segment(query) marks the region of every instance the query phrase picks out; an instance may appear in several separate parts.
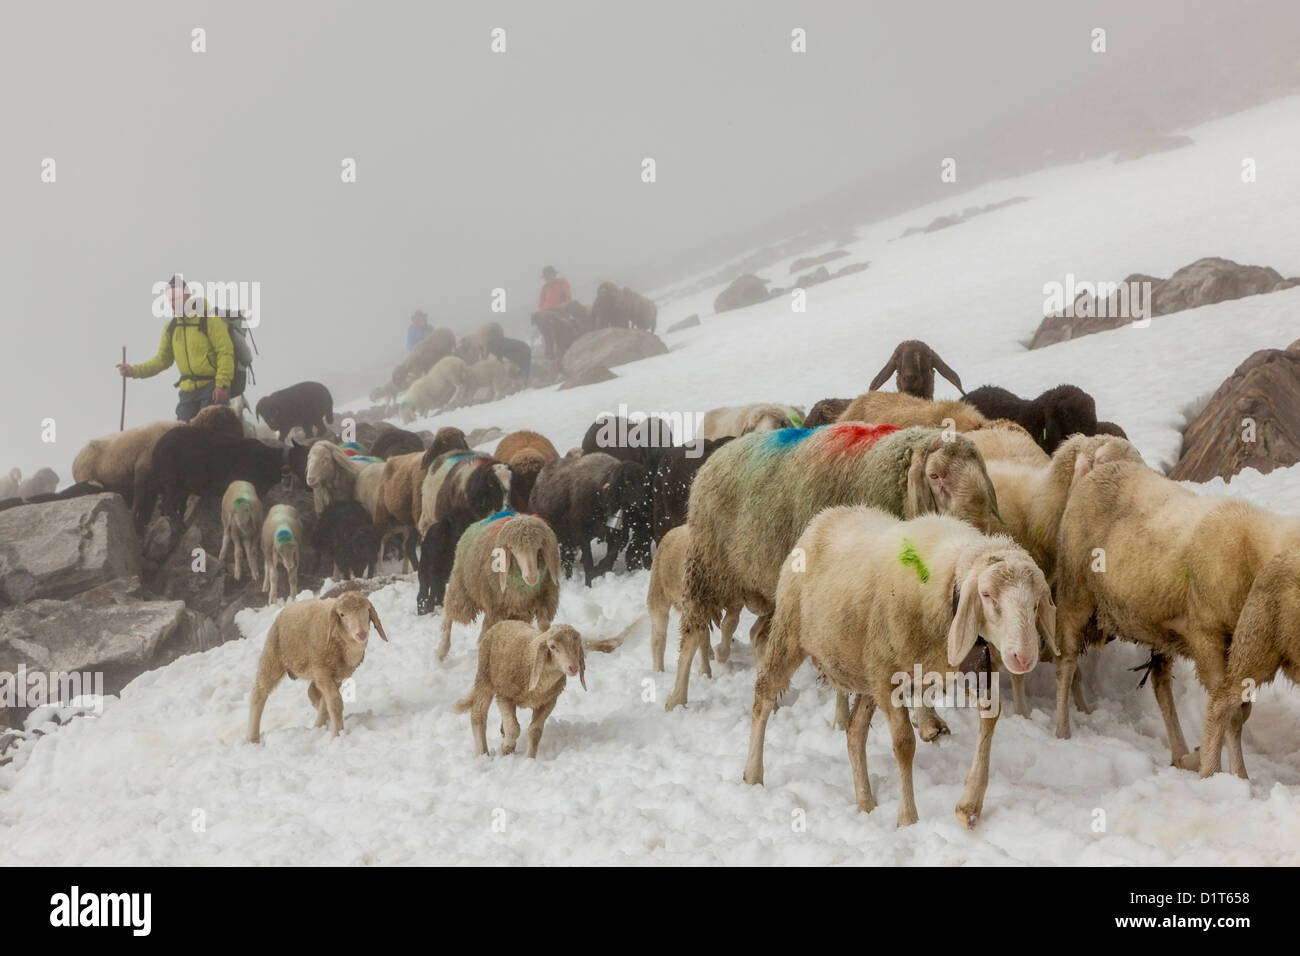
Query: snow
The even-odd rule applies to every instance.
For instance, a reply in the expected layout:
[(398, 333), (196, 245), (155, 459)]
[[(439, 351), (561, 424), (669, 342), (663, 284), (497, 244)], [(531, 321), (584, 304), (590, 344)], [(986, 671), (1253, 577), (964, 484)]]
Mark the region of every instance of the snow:
[[(1300, 698), (1286, 681), (1264, 688), (1243, 736), (1251, 781), (1221, 775), (1208, 781), (1169, 767), (1163, 727), (1149, 688), (1137, 689), (1143, 650), (1116, 642), (1085, 660), (1092, 715), (1072, 714), (1073, 740), (1054, 739), (1052, 668), (1040, 667), (1028, 680), (1032, 717), (1004, 716), (997, 726), (984, 815), (971, 833), (952, 814), (973, 752), (974, 714), (947, 710), (953, 736), (918, 746), (914, 776), (920, 823), (897, 831), (898, 777), (882, 716), (874, 719), (867, 755), (879, 809), (856, 813), (843, 734), (830, 728), (834, 696), (804, 666), (768, 728), (765, 787), (742, 784), (754, 674), (744, 615), (731, 661), (692, 681), (689, 707), (665, 714), (676, 650), (671, 640), (667, 674), (651, 673), (644, 599), (649, 574), (641, 571), (563, 587), (558, 618), (592, 639), (628, 634), (617, 652), (589, 655), (586, 693), (572, 681), (547, 724), (538, 760), (500, 756), (496, 719), (489, 718), (490, 758), (473, 758), (468, 717), (450, 710), (473, 684), (475, 627), (456, 627), (447, 663), (434, 660), (440, 616), (416, 617), (414, 578), (385, 587), (372, 597), (392, 642), (372, 641), (338, 740), (315, 728), (304, 683), (285, 681), (269, 698), (260, 746), (245, 744), (248, 693), (274, 609), (245, 610), (237, 620), (247, 637), (139, 677), (97, 717), (79, 718), (23, 745), (15, 762), (0, 771), (0, 858), (6, 863), (149, 864), (1131, 864), (1270, 865), (1300, 859)], [(1300, 275), (1294, 224), (1300, 217), (1300, 98), (1291, 98), (1188, 131), (1195, 145), (1121, 164), (1098, 161), (994, 183), (861, 229), (839, 266), (869, 258), (870, 269), (809, 290), (806, 314), (780, 300), (714, 317), (715, 288), (661, 301), (660, 328), (696, 311), (703, 325), (667, 336), (670, 354), (619, 368), (614, 381), (571, 391), (531, 391), (415, 424), (539, 429), (563, 451), (577, 444), (596, 413), (624, 404), (634, 411), (695, 414), (719, 405), (761, 400), (801, 403), (860, 393), (899, 339), (923, 337), (958, 370), (967, 388), (994, 382), (1026, 395), (1069, 380), (1095, 395), (1100, 416), (1120, 423), (1153, 466), (1174, 461), (1187, 413), (1255, 349), (1285, 346), (1299, 335), (1300, 289), (1243, 299), (1029, 352), (1022, 347), (1039, 321), (1047, 281), (1117, 280), (1136, 270), (1163, 276), (1202, 256), (1217, 255)], [(1239, 495), (1278, 512), (1300, 513), (1300, 469), (1190, 486), (1201, 492)], [(1188, 741), (1199, 738), (1205, 699), (1186, 662), (1176, 667), (1176, 698)], [(1019, 194), (1030, 199), (939, 232), (898, 238), (906, 227)], [(1260, 181), (1243, 184), (1238, 170), (1247, 155), (1258, 161)], [(783, 287), (791, 282), (787, 260), (761, 273)]]

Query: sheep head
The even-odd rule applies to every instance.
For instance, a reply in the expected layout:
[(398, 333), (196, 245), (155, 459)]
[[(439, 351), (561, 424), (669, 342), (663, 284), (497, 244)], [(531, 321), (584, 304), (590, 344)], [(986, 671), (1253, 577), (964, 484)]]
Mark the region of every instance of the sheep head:
[(497, 535), (496, 544), (505, 558), (503, 565), (498, 571), (500, 589), (504, 593), (507, 588), (511, 565), (518, 568), (525, 587), (533, 588), (540, 585), (543, 567), (553, 582), (558, 582), (559, 558), (558, 542), (552, 530), (543, 519), (530, 515), (520, 515), (507, 519)]
[(615, 468), (599, 490), (597, 496), (599, 509), (602, 514), (611, 519), (624, 512), (640, 514), (649, 498), (651, 476), (647, 468), (638, 462), (624, 461)]
[(996, 495), (982, 457), (973, 442), (963, 435), (938, 433), (929, 442), (913, 449), (907, 477), (903, 516), (908, 519), (927, 513), (947, 513), (965, 521), (986, 533), (995, 530), (994, 521), (1004, 524), (998, 509)]
[(574, 628), (564, 625), (557, 625), (546, 631), (537, 647), (531, 671), (528, 689), (533, 690), (539, 682), (548, 663), (557, 667), (568, 676), (578, 676), (585, 691), (585, 654), (580, 634)]
[(357, 591), (349, 591), (334, 600), (330, 613), (330, 629), (338, 628), (344, 636), (362, 645), (367, 643), (370, 625), (373, 624), (383, 640), (388, 641), (377, 613), (367, 597)]
[(1004, 664), (1012, 674), (1024, 674), (1036, 667), (1039, 657), (1039, 633), (1043, 636), (1054, 656), (1057, 652), (1055, 641), (1056, 609), (1043, 574), (1024, 551), (1008, 542), (1010, 546), (964, 555), (957, 568), (967, 567), (955, 589), (955, 611), (948, 635), (947, 653), (949, 666), (958, 666), (974, 648), (979, 636), (998, 650)]

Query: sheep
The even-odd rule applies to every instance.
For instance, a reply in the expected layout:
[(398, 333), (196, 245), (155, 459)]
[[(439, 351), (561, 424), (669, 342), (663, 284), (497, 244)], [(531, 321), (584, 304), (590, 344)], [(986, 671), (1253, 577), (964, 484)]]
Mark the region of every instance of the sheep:
[(422, 460), (423, 476), (421, 494), (421, 508), (416, 526), (421, 537), (444, 515), (455, 508), (465, 507), (475, 519), (506, 508), (509, 502), (511, 477), (509, 466), (486, 453), (466, 451), (452, 451), (439, 456), (426, 452)]
[(476, 756), (487, 755), (486, 730), (488, 708), (495, 696), (501, 716), (503, 737), (502, 754), (513, 754), (521, 731), (516, 712), (519, 707), (531, 709), (532, 717), (528, 731), (526, 758), (536, 758), (544, 724), (566, 684), (566, 676), (578, 676), (585, 691), (585, 655), (580, 634), (573, 628), (565, 625), (537, 630), (519, 621), (501, 621), (480, 639), (476, 677), (469, 695), (454, 705), (455, 713), (470, 712)]
[(560, 456), (551, 441), (535, 431), (521, 430), (506, 435), (498, 444), (494, 453), (496, 457), (508, 465), (512, 474), (510, 487), (511, 507), (517, 511), (529, 510), (529, 498), (537, 476), (545, 463)]
[(216, 498), (221, 495), (232, 481), (239, 479), (250, 481), (261, 498), (283, 477), (289, 473), (289, 447), (277, 448), (250, 438), (231, 438), (204, 428), (184, 425), (163, 432), (152, 448), (147, 492), (136, 499), (136, 518), (142, 525), (152, 512), (155, 497), (161, 492), (163, 514), (180, 521), (188, 496), (192, 494)]
[(614, 327), (625, 328), (631, 327), (652, 332), (656, 329), (657, 307), (654, 302), (628, 288), (619, 289), (613, 282), (602, 282), (590, 310), (592, 328)]
[(394, 426), (388, 426), (375, 439), (370, 448), (370, 455), (377, 458), (384, 459), (398, 455), (424, 451), (425, 447), (423, 442), (417, 434)]
[[(19, 497), (19, 490), (22, 480), (21, 470), (17, 468), (13, 468), (6, 476), (0, 476), (0, 500), (2, 500)], [(76, 471), (74, 463), (74, 476)]]
[(490, 396), (485, 401), (497, 401), (505, 395), (509, 376), (507, 366), (498, 358), (489, 356), (467, 366), (460, 397), (463, 404), (474, 403), (482, 391), (486, 390)]
[(558, 361), (568, 349), (586, 330), (579, 320), (556, 311), (533, 312), (531, 319), (532, 324), (537, 328), (543, 339), (545, 357)]
[(308, 436), (328, 433), (326, 422), (333, 423), (333, 399), (328, 389), (320, 383), (308, 381), (299, 383), (271, 393), (260, 400), (255, 407), (256, 416), (277, 432), (282, 443), (294, 427), (301, 427)]
[(917, 427), (952, 428), (959, 432), (967, 432), (987, 427), (989, 421), (979, 411), (963, 401), (931, 401), (903, 393), (886, 393), (869, 391), (853, 400), (839, 418), (840, 422), (856, 421), (881, 424), (886, 423), (902, 428)]
[(389, 384), (396, 389), (406, 388), (411, 382), (425, 374), (444, 357), (451, 355), (456, 345), (456, 335), (449, 329), (439, 327), (415, 345), (404, 361), (394, 368)]
[(1166, 729), (1172, 765), (1195, 769), (1200, 763), (1189, 755), (1175, 708), (1172, 690), (1172, 657), (1191, 657), (1202, 686), (1217, 694), (1226, 686), (1227, 663), (1243, 611), (1256, 577), (1285, 551), (1300, 546), (1300, 518), (1283, 518), (1240, 500), (1196, 494), (1135, 460), (1120, 460), (1098, 465), (1073, 484), (1060, 523), (1054, 579), (1059, 625), (1058, 638), (1056, 736), (1070, 738), (1068, 694), (1078, 655), (1088, 642), (1086, 627), (1094, 614), (1101, 632), (1152, 648), (1148, 671)]
[(1128, 438), (1127, 434), (1118, 424), (1108, 421), (1098, 421), (1096, 427), (1095, 434), (1100, 435), (1109, 435), (1125, 439)]
[[(1094, 468), (1111, 461), (1126, 460), (1141, 463), (1142, 459), (1137, 450), (1126, 441), (1108, 436), (1089, 437), (1078, 435), (1066, 440), (1049, 459), (1025, 434), (1025, 440), (1042, 461), (1011, 458), (1001, 459), (984, 451), (979, 438), (1000, 433), (996, 428), (971, 433), (971, 439), (983, 452), (987, 471), (994, 487), (1006, 532), (1025, 550), (1050, 580), (1055, 570), (1058, 531), (1069, 493), (1075, 483)], [(1027, 718), (1030, 712), (1025, 698), (1023, 677), (1014, 674), (1011, 679), (1016, 713)], [(1090, 712), (1077, 670), (1071, 690), (1077, 707), (1082, 713)]]
[(1048, 390), (1031, 400), (1025, 400), (1006, 390), (995, 386), (983, 386), (967, 394), (964, 400), (988, 418), (1005, 418), (1017, 422), (1030, 433), (1046, 453), (1052, 454), (1061, 442), (1073, 434), (1093, 435), (1097, 434), (1097, 418), (1094, 398), (1074, 385), (1062, 385)]
[[(932, 512), (950, 513), (987, 532), (997, 517), (997, 499), (979, 453), (967, 437), (924, 428), (900, 430), (893, 426), (849, 422), (813, 429), (788, 429), (742, 436), (715, 452), (697, 474), (691, 491), (688, 521), (692, 534), (681, 620), (681, 647), (675, 688), (665, 704), (668, 711), (687, 703), (689, 664), (695, 648), (707, 642), (710, 625), (725, 608), (744, 601), (760, 615), (753, 632), (760, 646), (767, 632), (780, 568), (807, 523), (821, 509), (844, 504), (870, 504), (904, 518)], [(925, 715), (921, 735), (929, 741), (945, 731), (942, 720)], [(841, 701), (836, 720), (842, 722), (847, 701)]]
[(59, 492), (35, 495), (25, 499), (16, 496), (5, 499), (0, 499), (0, 511), (9, 510), (13, 508), (28, 504), (35, 504), (69, 499), (91, 495), (104, 493), (105, 489), (98, 484), (87, 482), (79, 482), (68, 487)]
[(454, 353), (470, 365), (490, 357), (494, 348), (498, 348), (504, 340), (504, 332), (499, 322), (493, 320), (462, 338)]
[(239, 438), (246, 437), (244, 425), (238, 413), (228, 405), (208, 405), (200, 410), (188, 423), (193, 426), (209, 428), (233, 438)]
[[(420, 518), (422, 499), (422, 486), (425, 469), (423, 462), (426, 453), (414, 452), (385, 460), (382, 466), (370, 466), (359, 478), (358, 483), (366, 485), (366, 492), (358, 498), (371, 514), (385, 541), (392, 535), (400, 533), (403, 538), (403, 573), (408, 572), (413, 561), (415, 528)], [(367, 505), (367, 498), (373, 493), (373, 505)]]
[(423, 415), (454, 404), (462, 394), (468, 366), (465, 360), (455, 355), (449, 355), (439, 360), (432, 368), (409, 387), (404, 400), (415, 414)]
[(804, 421), (798, 409), (786, 405), (770, 404), (750, 404), (752, 405), (715, 408), (705, 414), (701, 423), (699, 437), (706, 439), (716, 439), (729, 436), (739, 436), (755, 431), (769, 431), (789, 427), (801, 427)]
[(1210, 777), (1221, 770), (1221, 754), (1226, 730), (1230, 772), (1247, 779), (1241, 742), (1242, 729), (1252, 710), (1255, 689), (1272, 681), (1280, 670), (1293, 682), (1300, 682), (1300, 642), (1296, 638), (1296, 621), (1300, 619), (1300, 548), (1292, 547), (1269, 560), (1255, 578), (1233, 632), (1222, 680), (1210, 688), (1198, 766), (1195, 756), (1184, 759), (1184, 767), (1199, 769), (1201, 777)]
[(465, 508), (459, 508), (451, 511), (429, 527), (422, 540), (418, 566), (418, 587), (416, 607), (418, 615), (430, 613), (434, 607), (442, 606), (445, 596), (447, 583), (454, 564), (456, 547), (465, 530), (478, 519)]
[(876, 805), (867, 774), (865, 747), (872, 713), (878, 705), (887, 715), (900, 777), (899, 828), (918, 821), (911, 777), (915, 742), (907, 714), (907, 698), (918, 692), (906, 675), (924, 673), (926, 686), (941, 675), (963, 695), (974, 690), (980, 718), (974, 760), (956, 809), (956, 817), (968, 830), (977, 826), (987, 785), (992, 738), (998, 715), (994, 669), (1002, 665), (1019, 675), (1033, 669), (1039, 656), (1039, 632), (1053, 647), (1057, 616), (1044, 574), (1024, 551), (1003, 535), (987, 535), (950, 515), (929, 515), (905, 521), (872, 507), (836, 507), (819, 513), (798, 539), (796, 554), (807, 556), (802, 566), (789, 561), (781, 571), (767, 646), (756, 678), (749, 750), (743, 778), (748, 784), (762, 784), (765, 727), (778, 695), (786, 689), (795, 670), (809, 655), (828, 682), (842, 693), (857, 695), (846, 733), (858, 810), (869, 813)]
[(853, 399), (843, 398), (825, 398), (816, 402), (811, 408), (803, 423), (803, 427), (811, 428), (833, 423), (839, 420), (840, 416), (851, 403)]
[[(128, 505), (134, 506), (145, 499), (149, 485), (154, 446), (163, 434), (182, 426), (182, 422), (168, 421), (140, 426), (88, 442), (75, 457), (72, 468), (74, 482), (95, 482), (107, 490), (120, 494)], [(142, 527), (150, 515), (136, 508), (137, 524)], [(150, 513), (152, 509), (152, 498), (149, 502)]]
[(961, 394), (965, 395), (959, 376), (924, 342), (917, 340), (907, 340), (897, 346), (886, 364), (877, 374), (869, 386), (869, 391), (876, 391), (893, 375), (897, 374), (897, 392), (932, 401), (934, 394), (934, 372), (938, 372), (958, 389)]
[(987, 463), (994, 461), (1012, 461), (1032, 467), (1040, 467), (1052, 459), (1024, 428), (1012, 422), (998, 420), (989, 423), (989, 427), (970, 432), (968, 436), (976, 446)]
[(490, 348), (491, 354), (504, 361), (508, 362), (517, 369), (525, 383), (529, 380), (531, 365), (532, 350), (528, 343), (518, 339), (510, 338), (503, 338), (498, 342), (494, 343)]
[(312, 531), (312, 544), (317, 553), (321, 573), (347, 579), (373, 576), (379, 565), (381, 536), (370, 515), (358, 501), (336, 501), (321, 511)]
[(37, 496), (53, 494), (60, 483), (57, 475), (51, 468), (44, 467), (22, 481), (18, 490), (18, 496), (27, 501), (31, 500)]
[(712, 440), (700, 439), (682, 446), (676, 446), (664, 450), (654, 474), (651, 487), (652, 507), (652, 535), (656, 543), (660, 545), (668, 530), (686, 524), (690, 489), (696, 473), (713, 452), (732, 440), (731, 436)]
[(238, 480), (230, 483), (223, 496), (221, 506), (222, 532), (222, 543), (218, 559), (223, 564), (232, 545), (234, 552), (233, 578), (238, 582), (241, 577), (241, 551), (246, 558), (251, 581), (256, 579), (258, 575), (256, 544), (262, 531), (263, 517), (263, 505), (254, 487), (247, 481)]
[(426, 450), (429, 455), (435, 457), (448, 451), (457, 450), (470, 450), (464, 432), (460, 429), (453, 426), (443, 426), (437, 431)]
[(312, 444), (307, 453), (304, 484), (312, 491), (314, 510), (318, 516), (330, 505), (336, 502), (356, 500), (356, 484), (359, 474), (369, 463), (356, 461), (345, 453), (341, 447), (329, 441), (321, 440)]
[[(574, 551), (580, 552), (586, 586), (590, 587), (594, 578), (611, 570), (624, 543), (634, 539), (638, 559), (649, 563), (650, 511), (647, 488), (649, 477), (640, 463), (632, 461), (621, 462), (606, 453), (594, 452), (576, 457), (566, 457), (549, 461), (538, 475), (530, 497), (530, 507), (550, 524), (561, 544), (566, 574), (572, 571)], [(598, 566), (594, 562), (590, 546), (593, 538), (607, 543), (607, 552)]]
[(248, 742), (260, 742), (260, 721), (267, 697), (286, 673), (294, 680), (301, 676), (311, 682), (308, 689), (309, 699), (317, 714), (316, 727), (324, 726), (328, 715), (333, 736), (338, 737), (343, 726), (341, 683), (353, 674), (364, 658), (369, 629), (371, 623), (384, 641), (388, 640), (376, 611), (364, 594), (351, 590), (334, 599), (310, 599), (286, 606), (273, 620), (260, 660), (250, 701)]
[(449, 652), (452, 623), (470, 624), (481, 612), (484, 616), (480, 638), (500, 620), (536, 621), (541, 630), (546, 630), (554, 617), (559, 595), (559, 554), (555, 533), (540, 517), (503, 511), (470, 525), (457, 543), (454, 562), (444, 597), (441, 639), (437, 654), (440, 661)]
[(278, 600), (278, 576), (277, 565), (284, 566), (288, 582), (287, 600), (292, 600), (298, 594), (298, 573), (303, 532), (300, 518), (294, 506), (278, 503), (269, 509), (263, 522), (261, 532), (264, 574), (262, 590), (268, 594), (268, 605)]
[(651, 416), (636, 420), (603, 412), (586, 430), (581, 446), (584, 453), (601, 452), (622, 460), (639, 462), (652, 474), (664, 450), (676, 445), (670, 421), (661, 417)]

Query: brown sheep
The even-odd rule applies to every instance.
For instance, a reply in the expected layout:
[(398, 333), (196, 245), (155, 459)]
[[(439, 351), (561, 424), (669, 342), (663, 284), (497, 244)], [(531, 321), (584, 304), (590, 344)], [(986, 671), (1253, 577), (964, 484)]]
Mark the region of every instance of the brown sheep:
[(403, 538), (403, 573), (408, 572), (414, 560), (414, 541), (422, 504), (422, 486), (424, 475), (422, 463), (426, 453), (415, 452), (388, 459), (383, 465), (375, 495), (373, 511), (374, 522), (384, 534), (384, 539), (400, 532)]
[(811, 428), (833, 423), (839, 420), (840, 416), (851, 403), (853, 399), (843, 398), (826, 398), (820, 400), (813, 405), (804, 421), (804, 427)]
[(556, 311), (542, 311), (533, 313), (531, 320), (533, 325), (538, 329), (543, 338), (546, 358), (558, 361), (577, 338), (586, 331), (580, 321)]
[(925, 343), (918, 340), (908, 340), (899, 344), (884, 367), (877, 374), (868, 387), (870, 391), (875, 391), (888, 380), (891, 375), (897, 374), (897, 387), (899, 392), (932, 401), (934, 394), (934, 374), (936, 370), (965, 395), (959, 376)]
[(426, 373), (443, 358), (451, 354), (456, 346), (455, 334), (448, 328), (437, 328), (415, 345), (405, 360), (394, 369), (390, 383), (398, 389), (405, 388), (413, 381)]
[(244, 427), (237, 413), (227, 405), (209, 405), (200, 410), (189, 423), (193, 426), (208, 428), (234, 438), (241, 438), (245, 437)]
[(499, 322), (492, 321), (463, 337), (457, 346), (454, 353), (470, 364), (482, 361), (490, 356), (499, 347), (505, 338), (503, 328)]
[[(180, 426), (182, 422), (158, 422), (127, 430), (110, 436), (91, 440), (77, 455), (72, 465), (74, 482), (96, 482), (107, 490), (121, 494), (128, 504), (149, 500), (150, 496), (146, 493), (149, 483), (153, 449), (159, 438), (168, 431)], [(137, 514), (137, 522), (142, 525), (150, 516)]]
[(517, 511), (528, 511), (531, 490), (542, 467), (549, 461), (560, 457), (553, 444), (537, 431), (520, 430), (507, 435), (497, 445), (495, 457), (508, 465), (513, 475), (510, 488), (512, 508)]
[(317, 714), (316, 727), (322, 727), (329, 718), (334, 736), (338, 736), (343, 727), (341, 683), (353, 674), (364, 658), (370, 624), (387, 641), (380, 619), (370, 602), (361, 592), (349, 591), (334, 599), (311, 599), (288, 605), (277, 616), (270, 629), (260, 660), (250, 703), (248, 739), (252, 744), (260, 741), (260, 721), (267, 697), (286, 673), (294, 680), (300, 677), (310, 680), (309, 699)]
[(657, 320), (657, 307), (652, 301), (628, 288), (619, 289), (614, 283), (605, 282), (600, 285), (590, 310), (592, 328), (618, 327), (623, 328), (631, 327), (654, 332)]
[(853, 400), (840, 417), (839, 422), (859, 421), (877, 424), (893, 424), (900, 428), (917, 427), (947, 428), (951, 425), (957, 432), (970, 432), (987, 426), (988, 420), (978, 410), (958, 400), (936, 402), (903, 393), (869, 392)]

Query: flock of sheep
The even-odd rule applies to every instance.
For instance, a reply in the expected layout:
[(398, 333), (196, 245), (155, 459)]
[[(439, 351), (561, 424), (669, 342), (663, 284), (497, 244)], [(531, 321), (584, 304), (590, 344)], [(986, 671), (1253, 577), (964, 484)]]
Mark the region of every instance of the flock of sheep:
[[(679, 445), (659, 420), (593, 422), (579, 446), (563, 455), (538, 431), (513, 432), (490, 454), (474, 451), (455, 427), (428, 437), (388, 426), (365, 451), (328, 438), (276, 447), (234, 433), (233, 412), (211, 408), (191, 426), (145, 426), (86, 450), (100, 469), (92, 480), (136, 498), (137, 518), (149, 518), (155, 493), (175, 517), (190, 494), (222, 496), (223, 548), (254, 570), (260, 545), (269, 600), (275, 600), (274, 564), (286, 566), (295, 595), (295, 515), (260, 506), (267, 484), (296, 473), (312, 490), (321, 560), (339, 579), (376, 573), (387, 538), (399, 538), (404, 570), (419, 566), (418, 613), (443, 606), (438, 658), (449, 655), (452, 625), (482, 618), (475, 685), (456, 708), (470, 713), (475, 750), (486, 754), (486, 714), (496, 699), (507, 753), (521, 735), (515, 709), (532, 709), (526, 754), (535, 757), (543, 726), (570, 676), (585, 684), (586, 651), (613, 651), (621, 641), (585, 642), (573, 628), (554, 622), (560, 590), (580, 561), (586, 586), (623, 558), (628, 569), (648, 568), (652, 667), (663, 671), (670, 607), (681, 612), (680, 647), (668, 710), (686, 704), (693, 662), (708, 676), (713, 658), (725, 662), (742, 607), (758, 616), (749, 633), (758, 665), (745, 781), (762, 784), (764, 729), (795, 669), (808, 657), (838, 694), (835, 722), (846, 730), (857, 804), (865, 812), (876, 806), (866, 774), (865, 741), (874, 709), (885, 711), (901, 778), (900, 826), (917, 820), (911, 782), (915, 727), (926, 742), (949, 731), (930, 700), (896, 696), (900, 677), (919, 670), (965, 680), (1009, 673), (1016, 715), (1028, 716), (1023, 677), (1042, 661), (1055, 661), (1057, 737), (1070, 737), (1070, 708), (1090, 710), (1078, 672), (1079, 657), (1115, 637), (1149, 647), (1148, 669), (1175, 765), (1214, 774), (1226, 742), (1232, 772), (1245, 776), (1240, 737), (1256, 688), (1282, 672), (1300, 680), (1300, 519), (1277, 516), (1238, 500), (1196, 495), (1148, 467), (1117, 426), (1097, 420), (1093, 398), (1067, 384), (1030, 400), (987, 386), (948, 403), (932, 400), (935, 370), (961, 388), (959, 377), (923, 342), (902, 343), (872, 386), (896, 374), (899, 391), (821, 400), (808, 412), (781, 403), (714, 409), (694, 442)], [(369, 600), (355, 590), (334, 598), (291, 602), (269, 632), (252, 699), (248, 739), (256, 741), (265, 697), (284, 674), (306, 679), (318, 724), (342, 729), (341, 683), (361, 664), (370, 625), (383, 629)], [(1210, 698), (1202, 746), (1190, 752), (1174, 709), (1170, 668), (1177, 657), (1190, 658)], [(971, 828), (982, 811), (997, 708), (982, 698), (974, 761), (955, 812)], [(715, 650), (708, 635), (716, 623), (722, 636)], [(325, 418), (313, 405), (300, 418)]]

